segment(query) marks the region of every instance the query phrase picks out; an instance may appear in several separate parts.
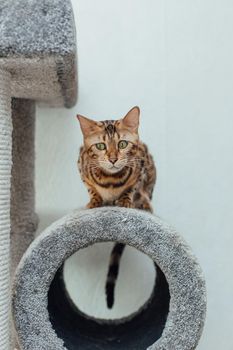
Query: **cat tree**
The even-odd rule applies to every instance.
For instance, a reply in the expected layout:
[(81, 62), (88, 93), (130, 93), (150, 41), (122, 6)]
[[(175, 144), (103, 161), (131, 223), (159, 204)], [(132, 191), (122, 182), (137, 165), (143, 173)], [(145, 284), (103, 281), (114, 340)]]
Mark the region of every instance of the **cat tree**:
[[(81, 349), (86, 350), (126, 349), (137, 350), (191, 350), (196, 348), (201, 335), (205, 317), (206, 305), (205, 282), (200, 268), (190, 249), (180, 236), (170, 227), (158, 218), (146, 212), (139, 210), (111, 207), (77, 211), (61, 219), (50, 226), (33, 242), (21, 261), (17, 270), (14, 288), (13, 305), (17, 331), (22, 349), (71, 350)], [(136, 248), (149, 256), (158, 267), (158, 271), (154, 291), (149, 301), (136, 313), (119, 321), (99, 320), (81, 313), (69, 298), (62, 276), (62, 265), (66, 259), (78, 250), (98, 242), (114, 241), (122, 242)]]
[[(206, 306), (205, 283), (199, 265), (187, 245), (177, 233), (159, 219), (147, 213), (130, 209), (114, 208), (103, 208), (74, 212), (51, 226), (34, 241), (34, 235), (37, 225), (37, 219), (34, 208), (34, 147), (35, 103), (44, 104), (51, 106), (71, 107), (75, 103), (77, 86), (76, 75), (76, 46), (74, 22), (70, 0), (0, 0), (0, 21), (1, 25), (0, 56), (0, 350), (10, 350), (10, 264), (12, 273), (18, 264), (17, 272), (14, 279), (12, 308), (20, 349), (25, 350), (119, 349), (188, 350), (195, 349), (201, 334), (204, 323)], [(71, 254), (93, 243), (107, 241), (116, 241), (123, 242), (138, 249), (151, 257), (157, 267), (157, 275), (154, 291), (149, 301), (133, 315), (120, 321), (102, 321), (91, 318), (83, 314), (74, 306), (69, 298), (64, 284), (62, 267), (63, 263)]]
[(0, 156), (0, 350), (9, 350), (10, 338), (10, 265), (13, 272), (23, 253), (34, 237), (34, 233), (37, 226), (37, 220), (34, 210), (34, 139), (35, 103), (53, 106), (70, 107), (75, 104), (77, 87), (76, 74), (76, 49), (75, 30), (71, 3), (67, 0), (0, 0)]

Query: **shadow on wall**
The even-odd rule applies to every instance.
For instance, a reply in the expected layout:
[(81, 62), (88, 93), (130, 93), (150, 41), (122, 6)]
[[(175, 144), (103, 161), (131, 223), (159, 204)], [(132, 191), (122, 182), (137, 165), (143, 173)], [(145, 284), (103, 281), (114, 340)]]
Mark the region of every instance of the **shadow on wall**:
[(39, 223), (36, 235), (37, 236), (49, 226), (54, 222), (65, 216), (69, 212), (61, 211), (50, 211), (52, 212), (46, 211), (47, 212), (39, 211), (38, 209), (37, 213), (39, 218)]

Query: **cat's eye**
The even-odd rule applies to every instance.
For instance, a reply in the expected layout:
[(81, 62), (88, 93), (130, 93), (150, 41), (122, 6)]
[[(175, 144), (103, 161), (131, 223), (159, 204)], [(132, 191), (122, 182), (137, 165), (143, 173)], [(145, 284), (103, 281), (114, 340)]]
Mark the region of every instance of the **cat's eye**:
[(128, 142), (124, 140), (121, 140), (118, 145), (119, 149), (124, 149), (128, 146)]
[(105, 143), (98, 143), (95, 145), (98, 150), (105, 150), (106, 148), (106, 147)]

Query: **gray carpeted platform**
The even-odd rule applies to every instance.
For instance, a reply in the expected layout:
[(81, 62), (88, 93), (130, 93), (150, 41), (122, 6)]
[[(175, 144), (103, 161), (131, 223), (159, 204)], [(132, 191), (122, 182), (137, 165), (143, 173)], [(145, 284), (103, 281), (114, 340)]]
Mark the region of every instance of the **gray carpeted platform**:
[(9, 71), (12, 76), (12, 96), (22, 98), (28, 98), (42, 102), (51, 106), (64, 106), (69, 107), (73, 106), (76, 100), (77, 89), (76, 66), (76, 42), (74, 21), (71, 3), (67, 0), (45, 0), (41, 1), (33, 0), (0, 0), (0, 22), (1, 26), (0, 39), (0, 67)]
[[(15, 323), (18, 333), (20, 346), (25, 350), (65, 350), (81, 349), (85, 350), (96, 349), (125, 349), (138, 350), (142, 349), (159, 350), (191, 350), (196, 348), (203, 329), (206, 310), (206, 297), (205, 282), (200, 268), (190, 249), (180, 236), (169, 226), (158, 218), (148, 213), (131, 209), (105, 207), (97, 209), (77, 211), (65, 217), (53, 224), (42, 233), (31, 245), (21, 261), (17, 271), (14, 287), (13, 307)], [(76, 309), (67, 296), (62, 278), (62, 264), (70, 255), (79, 250), (96, 242), (114, 241), (123, 242), (136, 248), (149, 256), (158, 266), (157, 282), (151, 300), (144, 308), (134, 315), (119, 322), (105, 322), (86, 317)]]

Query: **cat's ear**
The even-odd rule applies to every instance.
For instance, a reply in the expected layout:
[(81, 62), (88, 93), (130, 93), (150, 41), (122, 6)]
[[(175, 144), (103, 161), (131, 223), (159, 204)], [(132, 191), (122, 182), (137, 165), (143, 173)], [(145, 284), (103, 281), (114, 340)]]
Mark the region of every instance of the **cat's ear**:
[(82, 132), (84, 136), (85, 137), (89, 135), (91, 133), (96, 131), (97, 122), (96, 124), (96, 122), (81, 115), (77, 115), (77, 118), (79, 121)]
[(138, 106), (135, 106), (130, 110), (122, 120), (123, 125), (124, 125), (129, 129), (135, 132), (139, 131), (138, 130), (139, 124), (140, 110)]

